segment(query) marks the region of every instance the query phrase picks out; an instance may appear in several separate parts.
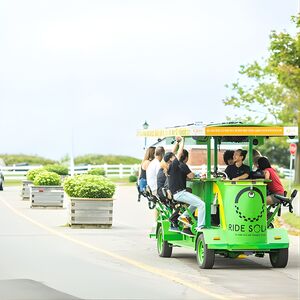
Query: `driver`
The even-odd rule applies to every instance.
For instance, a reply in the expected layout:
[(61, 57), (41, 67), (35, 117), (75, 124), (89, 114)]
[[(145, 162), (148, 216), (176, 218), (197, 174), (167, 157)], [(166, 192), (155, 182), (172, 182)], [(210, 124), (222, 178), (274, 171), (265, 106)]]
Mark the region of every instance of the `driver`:
[(246, 179), (249, 177), (250, 173), (250, 167), (244, 164), (243, 162), (246, 158), (247, 152), (246, 150), (239, 149), (234, 152), (233, 159), (234, 163), (232, 165), (228, 165), (226, 169), (225, 168), (225, 172), (231, 180), (236, 181)]

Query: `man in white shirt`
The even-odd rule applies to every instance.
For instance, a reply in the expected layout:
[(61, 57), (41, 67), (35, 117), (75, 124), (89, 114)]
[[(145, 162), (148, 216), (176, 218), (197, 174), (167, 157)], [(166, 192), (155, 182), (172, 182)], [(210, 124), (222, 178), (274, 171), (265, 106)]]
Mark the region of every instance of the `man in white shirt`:
[(161, 160), (162, 160), (165, 153), (164, 147), (160, 146), (156, 148), (155, 153), (155, 159), (151, 161), (146, 170), (146, 174), (147, 184), (150, 188), (152, 192), (153, 196), (157, 194), (157, 175), (161, 167), (160, 164)]

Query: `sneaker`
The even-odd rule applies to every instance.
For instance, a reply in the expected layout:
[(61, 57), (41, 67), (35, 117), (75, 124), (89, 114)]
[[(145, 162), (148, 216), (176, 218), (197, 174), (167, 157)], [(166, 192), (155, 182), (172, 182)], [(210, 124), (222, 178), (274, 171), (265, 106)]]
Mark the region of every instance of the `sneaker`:
[(190, 227), (191, 225), (188, 218), (184, 216), (183, 217), (182, 215), (178, 217), (178, 221), (179, 221), (185, 225)]
[(182, 233), (190, 236), (194, 236), (195, 235), (191, 232), (190, 228), (184, 228), (182, 231)]

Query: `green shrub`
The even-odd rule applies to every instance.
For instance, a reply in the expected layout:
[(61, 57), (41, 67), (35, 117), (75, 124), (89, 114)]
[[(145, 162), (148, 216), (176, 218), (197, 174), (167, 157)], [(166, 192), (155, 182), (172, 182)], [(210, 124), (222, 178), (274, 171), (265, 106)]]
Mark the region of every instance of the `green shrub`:
[(28, 180), (33, 181), (34, 181), (35, 178), (39, 173), (44, 172), (45, 172), (45, 169), (43, 168), (35, 168), (37, 169), (32, 169), (27, 172), (26, 176)]
[(87, 172), (87, 174), (94, 175), (105, 176), (105, 170), (102, 168), (94, 168), (96, 169), (92, 169)]
[(50, 172), (53, 172), (58, 174), (59, 175), (68, 175), (68, 167), (62, 165), (56, 164), (52, 164), (54, 165), (48, 165), (44, 166), (44, 169)]
[(43, 171), (45, 172), (41, 172), (36, 175), (33, 182), (35, 186), (57, 186), (61, 184), (61, 179), (59, 174), (53, 172)]
[(137, 176), (133, 175), (129, 176), (129, 182), (137, 182)]
[(82, 198), (111, 198), (115, 191), (115, 184), (108, 179), (102, 176), (98, 176), (86, 174), (81, 175), (75, 175), (74, 177), (70, 177), (65, 179), (63, 184), (65, 192), (71, 197)]

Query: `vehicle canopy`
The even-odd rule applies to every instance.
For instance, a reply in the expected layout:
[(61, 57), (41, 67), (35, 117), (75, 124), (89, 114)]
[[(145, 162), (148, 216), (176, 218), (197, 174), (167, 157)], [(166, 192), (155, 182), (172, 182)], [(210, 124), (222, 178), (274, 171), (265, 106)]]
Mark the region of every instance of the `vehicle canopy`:
[(158, 140), (165, 139), (166, 144), (171, 144), (174, 140), (175, 135), (185, 137), (185, 145), (206, 145), (207, 151), (207, 178), (211, 178), (211, 150), (213, 149), (215, 166), (214, 164), (214, 171), (217, 171), (217, 158), (218, 146), (222, 144), (243, 144), (248, 146), (248, 159), (250, 168), (252, 168), (253, 159), (252, 154), (253, 146), (258, 146), (263, 144), (265, 140), (271, 137), (288, 137), (292, 139), (298, 136), (298, 127), (290, 126), (276, 126), (256, 124), (246, 124), (238, 122), (236, 123), (231, 122), (227, 123), (222, 123), (205, 125), (201, 123), (195, 123), (182, 126), (170, 127), (162, 129), (146, 129), (137, 131), (138, 136), (149, 138), (158, 138)]

